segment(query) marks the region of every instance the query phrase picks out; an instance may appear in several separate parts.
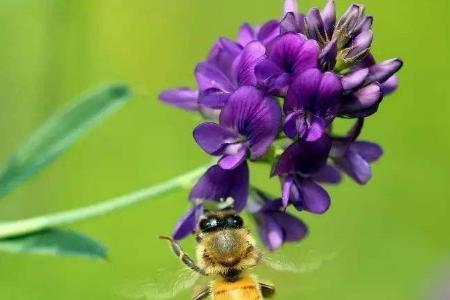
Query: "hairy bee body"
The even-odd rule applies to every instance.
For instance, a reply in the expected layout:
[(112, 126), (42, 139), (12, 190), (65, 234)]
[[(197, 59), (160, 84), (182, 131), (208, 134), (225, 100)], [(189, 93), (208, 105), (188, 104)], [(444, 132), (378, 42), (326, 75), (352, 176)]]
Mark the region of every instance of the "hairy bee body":
[(193, 300), (200, 300), (208, 298), (215, 300), (260, 300), (273, 296), (275, 290), (272, 285), (258, 282), (255, 277), (249, 275), (252, 268), (259, 264), (263, 255), (257, 248), (255, 242), (248, 229), (244, 227), (243, 219), (234, 211), (229, 209), (220, 211), (207, 212), (199, 224), (199, 229), (196, 233), (197, 245), (196, 250), (197, 258), (196, 262), (184, 252), (178, 243), (168, 237), (161, 237), (170, 241), (174, 252), (187, 267), (200, 274), (212, 278), (210, 285), (194, 295)]
[(228, 281), (229, 280), (220, 279), (213, 281), (211, 287), (211, 295), (213, 300), (262, 300), (263, 298), (258, 282), (251, 276), (245, 276), (234, 282)]

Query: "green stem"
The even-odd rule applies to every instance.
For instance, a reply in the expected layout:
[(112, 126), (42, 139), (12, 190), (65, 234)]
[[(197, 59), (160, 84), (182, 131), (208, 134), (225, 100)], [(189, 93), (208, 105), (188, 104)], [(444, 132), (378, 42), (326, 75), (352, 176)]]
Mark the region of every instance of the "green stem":
[(209, 164), (157, 185), (142, 189), (132, 193), (107, 200), (97, 204), (68, 211), (41, 216), (15, 221), (0, 223), (0, 239), (22, 235), (31, 233), (54, 227), (62, 226), (89, 219), (101, 216), (143, 201), (156, 196), (160, 196), (173, 190), (188, 184), (193, 180), (197, 179), (206, 171), (210, 164)]

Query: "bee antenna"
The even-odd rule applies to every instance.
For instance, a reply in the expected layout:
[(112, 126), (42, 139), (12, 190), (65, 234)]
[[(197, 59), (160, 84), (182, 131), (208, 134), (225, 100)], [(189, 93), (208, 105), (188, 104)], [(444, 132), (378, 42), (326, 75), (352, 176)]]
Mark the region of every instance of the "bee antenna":
[(173, 239), (172, 238), (167, 236), (161, 236), (163, 235), (157, 237), (162, 240), (166, 240), (172, 243), (173, 241)]

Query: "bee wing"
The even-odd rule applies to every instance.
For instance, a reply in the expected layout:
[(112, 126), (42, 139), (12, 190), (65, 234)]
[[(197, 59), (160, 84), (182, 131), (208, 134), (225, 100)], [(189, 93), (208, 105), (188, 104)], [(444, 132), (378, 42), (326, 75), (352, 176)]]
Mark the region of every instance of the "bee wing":
[(290, 255), (281, 253), (265, 253), (262, 260), (264, 264), (272, 269), (283, 272), (288, 272), (298, 274), (310, 273), (322, 267), (324, 263), (334, 259), (337, 255), (337, 252), (330, 253), (326, 254), (320, 254), (315, 251), (309, 250), (310, 251), (303, 252), (303, 254), (294, 258)]
[(121, 292), (122, 296), (128, 299), (141, 300), (159, 300), (172, 299), (181, 293), (189, 289), (193, 289), (195, 285), (199, 282), (200, 275), (188, 269), (182, 269), (176, 272), (164, 271), (156, 272), (151, 279), (136, 286), (127, 289), (127, 292)]

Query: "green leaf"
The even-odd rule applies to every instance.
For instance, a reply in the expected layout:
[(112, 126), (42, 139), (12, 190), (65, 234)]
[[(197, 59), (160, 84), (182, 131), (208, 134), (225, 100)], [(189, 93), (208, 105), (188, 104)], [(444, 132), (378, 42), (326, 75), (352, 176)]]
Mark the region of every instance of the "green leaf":
[(34, 175), (60, 155), (81, 137), (86, 131), (122, 106), (130, 97), (130, 93), (127, 87), (120, 85), (113, 85), (86, 95), (82, 97), (72, 105), (60, 111), (53, 116), (28, 139), (16, 152), (8, 161), (0, 173), (0, 198)]
[(106, 247), (99, 242), (79, 233), (57, 229), (48, 229), (48, 230), (37, 232), (31, 234), (14, 237), (0, 240), (0, 250), (15, 253), (26, 253), (47, 255), (70, 256), (76, 256), (97, 259), (106, 259), (107, 251)]

